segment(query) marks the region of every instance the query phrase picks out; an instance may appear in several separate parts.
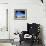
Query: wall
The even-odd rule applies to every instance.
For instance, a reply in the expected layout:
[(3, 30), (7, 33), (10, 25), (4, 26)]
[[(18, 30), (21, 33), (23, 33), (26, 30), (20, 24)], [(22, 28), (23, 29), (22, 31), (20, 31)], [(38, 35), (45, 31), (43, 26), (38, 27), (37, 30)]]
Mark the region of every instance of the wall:
[(0, 3), (8, 3), (8, 0), (0, 0)]
[[(45, 29), (43, 33), (44, 33), (44, 42), (45, 42), (45, 46), (46, 46), (46, 26), (45, 26)], [(46, 17), (46, 0), (44, 0), (44, 12)], [(46, 23), (46, 22), (43, 22)], [(46, 19), (45, 19), (46, 20)], [(46, 25), (46, 24), (45, 25)]]

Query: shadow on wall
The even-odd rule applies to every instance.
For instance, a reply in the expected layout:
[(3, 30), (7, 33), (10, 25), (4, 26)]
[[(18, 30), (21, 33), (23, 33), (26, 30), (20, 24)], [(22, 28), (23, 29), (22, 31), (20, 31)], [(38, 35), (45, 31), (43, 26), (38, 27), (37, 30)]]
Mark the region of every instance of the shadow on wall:
[(40, 25), (40, 38), (42, 41), (42, 45), (45, 46), (44, 43), (43, 31), (43, 27), (44, 26)]

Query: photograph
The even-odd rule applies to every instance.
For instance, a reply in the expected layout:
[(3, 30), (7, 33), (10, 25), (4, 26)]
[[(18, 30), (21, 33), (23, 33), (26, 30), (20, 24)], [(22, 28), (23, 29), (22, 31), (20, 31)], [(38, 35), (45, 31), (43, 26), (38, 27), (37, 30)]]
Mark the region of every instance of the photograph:
[(25, 9), (15, 9), (14, 14), (15, 19), (20, 20), (26, 20), (27, 18), (27, 10)]

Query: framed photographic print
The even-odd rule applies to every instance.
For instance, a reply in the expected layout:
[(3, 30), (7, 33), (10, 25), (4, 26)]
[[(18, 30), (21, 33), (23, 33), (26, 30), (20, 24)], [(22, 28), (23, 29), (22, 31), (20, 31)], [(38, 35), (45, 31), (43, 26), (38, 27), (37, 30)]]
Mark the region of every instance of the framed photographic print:
[(25, 9), (15, 9), (14, 14), (15, 19), (18, 20), (26, 20), (27, 18), (27, 10)]

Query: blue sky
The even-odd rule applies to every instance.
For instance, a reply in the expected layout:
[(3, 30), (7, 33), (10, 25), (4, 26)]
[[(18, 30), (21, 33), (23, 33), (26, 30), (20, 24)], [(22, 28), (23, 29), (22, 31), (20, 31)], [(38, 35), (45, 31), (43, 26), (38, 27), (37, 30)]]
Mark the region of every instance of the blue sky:
[(16, 16), (24, 16), (26, 15), (20, 12), (16, 12)]

